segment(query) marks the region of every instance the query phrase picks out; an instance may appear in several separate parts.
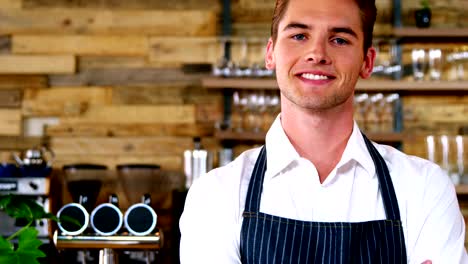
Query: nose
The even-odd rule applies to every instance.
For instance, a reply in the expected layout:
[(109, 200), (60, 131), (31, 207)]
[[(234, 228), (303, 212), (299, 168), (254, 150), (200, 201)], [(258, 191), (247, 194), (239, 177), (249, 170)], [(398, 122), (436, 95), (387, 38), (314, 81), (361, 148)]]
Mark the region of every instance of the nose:
[(309, 63), (320, 64), (329, 64), (331, 61), (328, 55), (326, 44), (326, 42), (322, 40), (314, 40), (316, 41), (311, 41), (311, 43), (306, 54), (305, 60)]

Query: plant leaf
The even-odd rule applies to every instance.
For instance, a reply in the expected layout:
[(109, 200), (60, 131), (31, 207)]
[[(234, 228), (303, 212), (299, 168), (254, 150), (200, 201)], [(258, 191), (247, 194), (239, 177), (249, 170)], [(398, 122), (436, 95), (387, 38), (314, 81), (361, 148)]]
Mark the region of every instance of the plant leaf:
[(33, 220), (33, 215), (27, 201), (31, 199), (26, 197), (21, 196), (13, 195), (10, 194), (10, 198), (8, 203), (6, 204), (5, 211), (8, 215), (14, 218), (23, 218), (27, 220), (29, 222)]
[(37, 237), (38, 232), (34, 227), (28, 228), (19, 235), (18, 242), (18, 248), (16, 251), (18, 257), (19, 263), (28, 263), (34, 264), (38, 263), (37, 258), (43, 257), (47, 256), (38, 248), (43, 244)]
[(11, 199), (11, 195), (0, 195), (0, 210), (4, 210), (9, 203), (10, 203)]
[(23, 196), (13, 195), (11, 194), (0, 198), (0, 209), (2, 209), (1, 207), (3, 204), (3, 208), (7, 214), (14, 218), (23, 218), (27, 220), (27, 222), (32, 222), (32, 221), (45, 218), (52, 219), (57, 222), (57, 218), (52, 214), (45, 212), (44, 208), (33, 199), (29, 197)]
[(59, 221), (62, 223), (68, 223), (73, 225), (79, 228), (83, 227), (82, 226), (82, 224), (76, 219), (67, 215), (61, 215)]
[(16, 254), (13, 249), (13, 245), (8, 241), (4, 238), (0, 236), (0, 263), (5, 264), (14, 264), (18, 263), (18, 259)]

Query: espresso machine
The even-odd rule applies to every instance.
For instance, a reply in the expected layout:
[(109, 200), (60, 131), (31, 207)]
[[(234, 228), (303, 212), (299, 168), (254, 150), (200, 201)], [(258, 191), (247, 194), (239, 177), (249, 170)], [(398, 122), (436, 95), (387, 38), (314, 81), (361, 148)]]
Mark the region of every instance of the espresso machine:
[(58, 250), (62, 252), (70, 252), (74, 251), (79, 254), (71, 262), (84, 264), (95, 263), (104, 263), (109, 264), (123, 262), (130, 251), (134, 255), (142, 252), (145, 263), (153, 263), (150, 257), (150, 252), (158, 252), (162, 246), (162, 234), (156, 227), (157, 214), (149, 205), (151, 200), (148, 195), (143, 196), (141, 203), (136, 203), (126, 210), (120, 209), (118, 195), (110, 194), (108, 202), (96, 204), (100, 191), (101, 186), (111, 173), (105, 165), (89, 164), (71, 164), (63, 167), (65, 184), (73, 198), (73, 202), (64, 205), (58, 212), (57, 216), (61, 219), (65, 217), (77, 220), (74, 224), (64, 221), (60, 221), (59, 228), (54, 234), (53, 240)]
[[(50, 212), (50, 176), (52, 169), (51, 165), (54, 159), (54, 153), (44, 147), (37, 147), (25, 151), (21, 157), (13, 153), (16, 164), (4, 162), (0, 164), (0, 195), (13, 194), (23, 196), (30, 198), (43, 207), (46, 212)], [(9, 236), (16, 232), (25, 224), (20, 220), (12, 218), (3, 212), (0, 212), (0, 234), (3, 236)], [(49, 244), (50, 230), (50, 225), (49, 220), (43, 219), (35, 221), (34, 226), (38, 231), (38, 237), (45, 244)]]

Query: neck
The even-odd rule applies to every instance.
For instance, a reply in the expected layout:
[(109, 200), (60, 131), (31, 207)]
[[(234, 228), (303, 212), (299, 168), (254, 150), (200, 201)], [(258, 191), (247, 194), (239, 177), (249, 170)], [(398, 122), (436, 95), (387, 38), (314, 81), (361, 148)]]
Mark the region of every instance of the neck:
[(281, 119), (282, 126), (290, 141), (300, 156), (307, 159), (313, 163), (317, 169), (321, 184), (325, 180), (340, 160), (353, 129), (353, 114), (352, 103), (347, 102), (343, 105), (333, 109), (317, 112), (297, 108), (299, 107), (282, 106)]

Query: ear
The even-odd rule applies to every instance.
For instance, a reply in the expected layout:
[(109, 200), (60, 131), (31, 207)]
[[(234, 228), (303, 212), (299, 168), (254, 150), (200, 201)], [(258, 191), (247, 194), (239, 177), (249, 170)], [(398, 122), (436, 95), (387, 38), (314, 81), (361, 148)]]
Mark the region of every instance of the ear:
[(360, 73), (360, 77), (364, 79), (366, 79), (370, 77), (373, 69), (375, 57), (376, 57), (376, 52), (374, 48), (375, 47), (370, 47), (365, 55), (362, 67)]
[(274, 45), (273, 41), (270, 36), (266, 47), (265, 60), (265, 67), (269, 70), (273, 70), (275, 67), (275, 59), (273, 51), (274, 49)]

